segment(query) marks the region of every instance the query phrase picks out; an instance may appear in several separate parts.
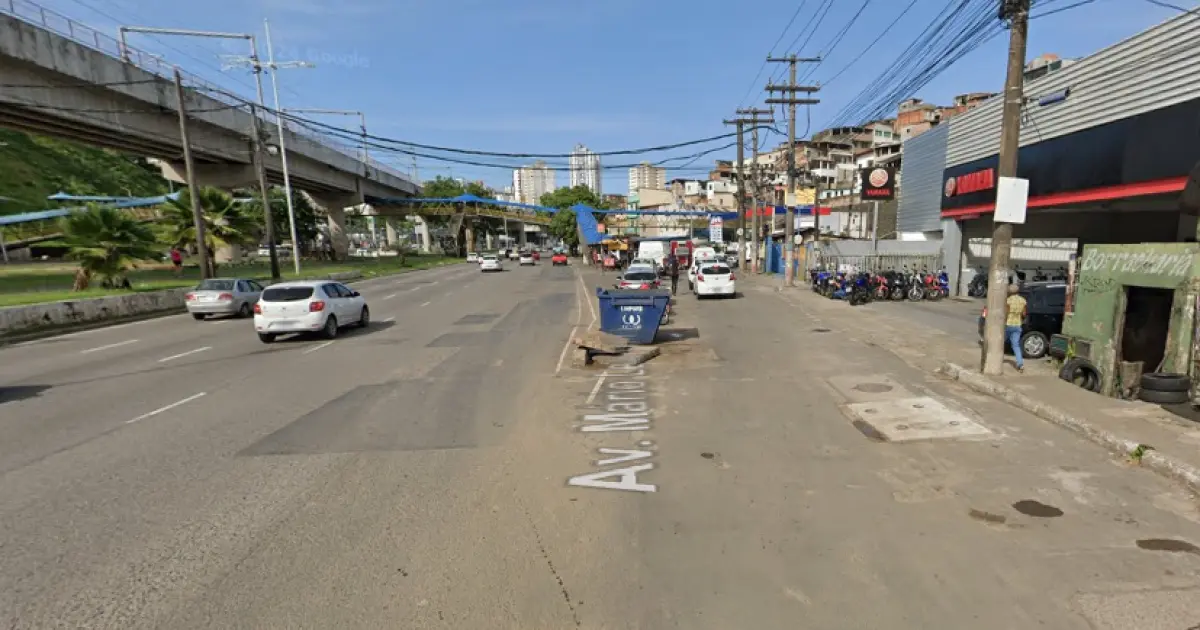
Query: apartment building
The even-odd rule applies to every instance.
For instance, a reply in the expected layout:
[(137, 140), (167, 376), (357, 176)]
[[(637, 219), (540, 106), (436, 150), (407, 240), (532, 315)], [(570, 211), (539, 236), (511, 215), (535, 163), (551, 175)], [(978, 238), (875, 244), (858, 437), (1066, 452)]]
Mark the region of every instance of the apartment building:
[(556, 178), (556, 172), (543, 161), (539, 160), (531, 165), (514, 170), (513, 175), (513, 192), (518, 202), (536, 205), (540, 203), (541, 196), (557, 189)]
[(602, 196), (602, 172), (600, 156), (590, 150), (582, 144), (577, 144), (569, 155), (569, 181), (571, 187), (580, 186), (585, 186), (598, 196)]
[(654, 166), (647, 162), (643, 162), (637, 166), (629, 169), (629, 195), (636, 195), (640, 189), (667, 190), (666, 168)]

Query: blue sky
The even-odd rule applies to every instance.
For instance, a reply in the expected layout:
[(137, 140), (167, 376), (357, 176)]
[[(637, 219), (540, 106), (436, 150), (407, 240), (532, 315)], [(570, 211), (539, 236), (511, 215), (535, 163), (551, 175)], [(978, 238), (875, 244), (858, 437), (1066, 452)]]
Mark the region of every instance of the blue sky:
[[(720, 119), (731, 116), (748, 89), (765, 56), (800, 3), (796, 0), (760, 0), (749, 19), (729, 1), (701, 0), (211, 0), (200, 2), (151, 0), (38, 0), (42, 5), (113, 34), (119, 24), (261, 33), (263, 17), (271, 20), (277, 59), (313, 61), (317, 68), (280, 71), (284, 106), (364, 110), (372, 134), (436, 145), (508, 152), (567, 153), (577, 141), (599, 151), (667, 144), (724, 133)], [(1087, 55), (1166, 19), (1177, 13), (1142, 0), (1095, 0), (1087, 5), (1031, 22), (1029, 58), (1048, 51), (1067, 57)], [(821, 50), (862, 4), (857, 0), (837, 0), (818, 33), (799, 53), (804, 56), (826, 55), (811, 77), (822, 83), (864, 49), (908, 3), (899, 0), (872, 0), (836, 49)], [(815, 131), (898, 55), (948, 0), (917, 0), (916, 6), (873, 50), (818, 95), (824, 101), (811, 109)], [(221, 71), (219, 54), (243, 54), (245, 44), (169, 37), (157, 39), (137, 35), (130, 44), (157, 53), (199, 75), (250, 95), (250, 78), (245, 71)], [(959, 61), (914, 96), (940, 104), (956, 93), (999, 90), (1003, 80), (1006, 37), (999, 37)], [(512, 181), (508, 170), (446, 164), (420, 158), (421, 178), (451, 174), (500, 186)], [(810, 0), (776, 52), (782, 54), (821, 2)], [(669, 170), (668, 177), (697, 176), (718, 157), (732, 157), (732, 150), (701, 158), (687, 171)], [(626, 192), (626, 170), (605, 171), (605, 192)], [(765, 73), (742, 106), (761, 103)], [(333, 125), (356, 126), (352, 118), (322, 118)], [(606, 163), (625, 164), (641, 158), (613, 157)], [(401, 167), (410, 168), (411, 158), (395, 156)], [(1193, 8), (1197, 0), (1174, 0), (1176, 4)], [(692, 153), (692, 148), (654, 157)]]

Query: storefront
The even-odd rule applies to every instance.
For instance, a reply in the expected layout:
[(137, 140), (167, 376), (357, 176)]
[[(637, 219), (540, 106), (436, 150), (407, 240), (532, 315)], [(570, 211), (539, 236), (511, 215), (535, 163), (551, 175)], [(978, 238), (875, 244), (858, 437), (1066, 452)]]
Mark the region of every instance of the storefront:
[[(1058, 71), (1026, 83), (1017, 176), (1030, 180), (1027, 222), (1014, 226), (1014, 266), (1059, 268), (1085, 244), (1185, 241), (1196, 238), (1196, 215), (1182, 206), (1183, 191), (1200, 162), (1200, 22), (1183, 14)], [(923, 198), (901, 202), (899, 225), (911, 225), (917, 206), (930, 213), (933, 194), (937, 194), (944, 257), (954, 282), (961, 292), (975, 271), (988, 263), (996, 187), (1002, 99), (995, 98), (904, 144), (904, 194)], [(933, 177), (938, 160), (944, 163), (936, 192)]]

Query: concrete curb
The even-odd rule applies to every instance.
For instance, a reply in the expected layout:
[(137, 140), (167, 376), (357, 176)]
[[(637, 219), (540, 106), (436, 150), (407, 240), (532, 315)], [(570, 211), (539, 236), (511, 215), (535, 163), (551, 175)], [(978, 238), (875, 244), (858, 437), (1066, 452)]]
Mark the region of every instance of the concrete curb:
[[(940, 367), (937, 372), (976, 391), (993, 397), (1066, 429), (1123, 457), (1127, 457), (1139, 447), (1139, 442), (1129, 440), (1095, 426), (1055, 407), (1039, 401), (959, 365), (946, 362)], [(1148, 450), (1141, 456), (1141, 466), (1186, 485), (1192, 491), (1200, 493), (1200, 469), (1154, 450)]]

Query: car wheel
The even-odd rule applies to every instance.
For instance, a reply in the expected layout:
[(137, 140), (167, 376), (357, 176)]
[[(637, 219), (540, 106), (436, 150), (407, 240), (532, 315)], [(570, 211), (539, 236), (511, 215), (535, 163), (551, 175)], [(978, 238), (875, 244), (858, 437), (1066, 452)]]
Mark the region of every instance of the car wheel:
[(1043, 333), (1035, 331), (1031, 331), (1024, 334), (1020, 340), (1022, 352), (1024, 357), (1034, 359), (1039, 359), (1043, 357), (1047, 354), (1049, 346), (1048, 339)]
[(205, 314), (197, 313), (193, 313), (192, 316), (195, 320), (200, 321), (204, 320), (207, 316)]
[(324, 326), (321, 331), (322, 336), (327, 339), (335, 339), (338, 333), (338, 323), (336, 318), (334, 315), (330, 315), (327, 319)]
[(238, 313), (238, 317), (243, 318), (247, 318), (252, 315), (252, 311), (251, 306), (247, 303), (243, 303), (239, 309)]
[(370, 323), (370, 314), (368, 306), (364, 306), (361, 311), (360, 315), (360, 319), (358, 323), (358, 328), (367, 328)]
[(276, 338), (276, 334), (266, 333), (259, 333), (258, 336), (259, 340), (263, 343), (269, 344), (274, 342)]

